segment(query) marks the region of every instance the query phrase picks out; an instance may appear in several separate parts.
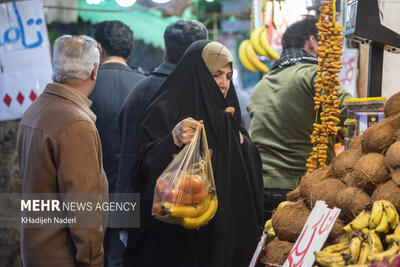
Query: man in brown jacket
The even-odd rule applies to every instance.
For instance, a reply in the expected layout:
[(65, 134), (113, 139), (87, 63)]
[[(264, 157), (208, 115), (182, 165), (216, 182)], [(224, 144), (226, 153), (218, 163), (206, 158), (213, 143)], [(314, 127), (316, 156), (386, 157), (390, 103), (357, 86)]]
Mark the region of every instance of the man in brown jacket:
[[(102, 163), (102, 156), (100, 139), (95, 125), (96, 117), (90, 109), (91, 102), (87, 97), (91, 92), (95, 83), (99, 61), (99, 52), (97, 42), (88, 36), (79, 36), (75, 37), (64, 35), (55, 40), (53, 60), (53, 83), (48, 84), (44, 91), (32, 105), (26, 111), (19, 126), (18, 141), (18, 149), (20, 168), (23, 186), (23, 193), (85, 193), (104, 194), (108, 193), (108, 186)], [(32, 228), (21, 227), (21, 253), (24, 267), (30, 267), (57, 266), (61, 267), (84, 266), (103, 266), (103, 245), (104, 231), (103, 227), (91, 228), (64, 227)]]

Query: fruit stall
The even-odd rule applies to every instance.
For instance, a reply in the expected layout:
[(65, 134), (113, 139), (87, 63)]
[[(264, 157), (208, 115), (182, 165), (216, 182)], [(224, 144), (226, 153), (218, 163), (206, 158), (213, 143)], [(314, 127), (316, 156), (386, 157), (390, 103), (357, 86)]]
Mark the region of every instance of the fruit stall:
[[(357, 41), (371, 43), (370, 63), (383, 64), (378, 53), (383, 53), (383, 49), (397, 52), (400, 43), (392, 41), (393, 33), (384, 29), (382, 25), (375, 26), (369, 25), (370, 34), (357, 20), (363, 21), (363, 11), (371, 15), (371, 10), (378, 12), (369, 0), (359, 4), (358, 9), (349, 19), (353, 19), (352, 28), (348, 25), (344, 28), (335, 21), (335, 1), (328, 0), (320, 7), (321, 15), (317, 27), (319, 31), (319, 53), (317, 78), (315, 82), (316, 94), (314, 98), (316, 111), (322, 109), (319, 122), (315, 122), (311, 139), (314, 146), (306, 165), (308, 170), (301, 180), (297, 188), (287, 194), (287, 201), (281, 203), (274, 212), (271, 219), (266, 222), (264, 231), (267, 241), (260, 261), (267, 266), (291, 265), (285, 263), (301, 233), (317, 201), (322, 200), (331, 208), (338, 207), (341, 211), (332, 228), (326, 241), (320, 250), (314, 252), (315, 260), (314, 265), (323, 266), (400, 266), (400, 226), (399, 222), (400, 200), (400, 92), (394, 95), (386, 101), (380, 97), (382, 81), (379, 70), (382, 66), (370, 66), (370, 74), (368, 96), (374, 96), (379, 98), (356, 99), (349, 101), (350, 110), (354, 107), (360, 108), (363, 104), (377, 113), (382, 113), (382, 117), (377, 117), (361, 131), (352, 129), (348, 139), (347, 149), (336, 157), (330, 165), (325, 164), (328, 139), (337, 134), (339, 121), (338, 117), (339, 113), (336, 87), (339, 83), (337, 74), (342, 67), (340, 58), (342, 47), (343, 31)], [(355, 113), (349, 112), (349, 122), (359, 121), (359, 117), (353, 117)], [(388, 34), (376, 34), (379, 30)], [(358, 1), (349, 1), (350, 5)]]

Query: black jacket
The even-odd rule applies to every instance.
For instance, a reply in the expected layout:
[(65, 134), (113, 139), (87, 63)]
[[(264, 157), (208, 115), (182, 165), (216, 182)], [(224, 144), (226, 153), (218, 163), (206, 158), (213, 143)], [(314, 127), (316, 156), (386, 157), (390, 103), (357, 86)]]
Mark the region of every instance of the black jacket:
[(131, 171), (136, 158), (137, 140), (137, 133), (146, 108), (155, 94), (167, 78), (174, 68), (174, 64), (163, 62), (150, 76), (139, 82), (129, 94), (122, 106), (119, 117), (119, 127), (121, 135), (121, 145), (118, 178), (116, 186), (116, 192), (123, 193), (127, 193), (132, 192), (131, 181)]
[(99, 67), (96, 83), (94, 88), (88, 99), (93, 101), (91, 108), (97, 117), (96, 125), (99, 133), (102, 145), (103, 161), (103, 166), (109, 182), (109, 192), (113, 194), (117, 177), (118, 165), (118, 156), (120, 152), (120, 138), (118, 126), (118, 121), (119, 111), (124, 101), (128, 94), (137, 83), (145, 77), (133, 71), (127, 66), (117, 63), (107, 63)]

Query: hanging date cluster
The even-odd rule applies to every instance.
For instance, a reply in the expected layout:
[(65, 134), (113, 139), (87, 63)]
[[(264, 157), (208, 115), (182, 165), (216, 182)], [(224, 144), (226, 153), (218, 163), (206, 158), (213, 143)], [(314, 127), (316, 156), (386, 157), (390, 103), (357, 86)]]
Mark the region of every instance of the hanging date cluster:
[[(314, 99), (315, 104), (314, 109), (317, 114), (315, 123), (313, 124), (314, 130), (310, 136), (313, 147), (312, 151), (306, 165), (308, 174), (320, 167), (324, 167), (326, 164), (329, 137), (337, 134), (338, 129), (340, 109), (339, 106), (340, 103), (338, 89), (339, 83), (340, 85), (338, 74), (342, 68), (341, 61), (343, 37), (343, 27), (335, 21), (335, 0), (325, 0), (320, 8), (321, 13), (319, 21), (316, 25), (319, 31), (318, 35), (319, 39), (318, 44), (318, 59), (317, 76), (314, 84), (316, 92)], [(318, 121), (318, 112), (321, 118)], [(323, 110), (319, 113), (321, 106)]]

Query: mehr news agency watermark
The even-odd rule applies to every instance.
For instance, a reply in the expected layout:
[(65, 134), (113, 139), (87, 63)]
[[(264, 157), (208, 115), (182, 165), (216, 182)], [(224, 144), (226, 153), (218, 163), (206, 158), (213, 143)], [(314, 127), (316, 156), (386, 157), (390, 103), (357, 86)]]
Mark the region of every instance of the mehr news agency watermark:
[(134, 228), (140, 226), (140, 201), (139, 194), (129, 193), (124, 194), (23, 194), (0, 194), (0, 228), (8, 228), (21, 227), (32, 228), (55, 227), (93, 227)]

